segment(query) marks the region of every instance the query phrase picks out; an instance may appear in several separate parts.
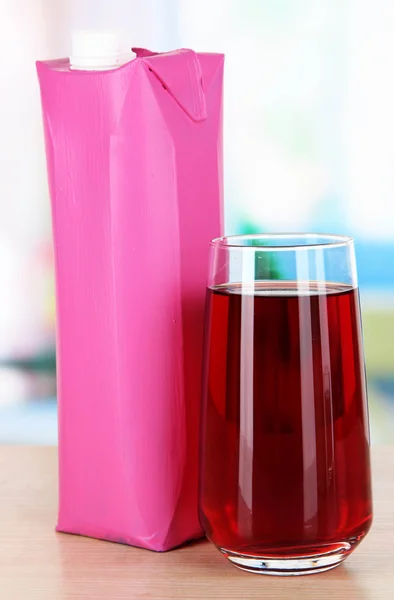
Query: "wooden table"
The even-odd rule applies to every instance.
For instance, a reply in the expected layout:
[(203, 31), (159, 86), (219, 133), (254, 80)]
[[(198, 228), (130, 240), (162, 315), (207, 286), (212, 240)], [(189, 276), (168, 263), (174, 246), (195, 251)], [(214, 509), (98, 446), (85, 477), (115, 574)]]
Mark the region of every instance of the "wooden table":
[(78, 599), (86, 600), (193, 599), (258, 599), (349, 600), (394, 600), (394, 447), (373, 447), (375, 521), (372, 530), (366, 539), (345, 564), (329, 572), (310, 576), (290, 577), (261, 576), (242, 572), (231, 566), (209, 543), (204, 541), (164, 554), (160, 554), (87, 538), (55, 533), (57, 493), (57, 461), (55, 448), (21, 447), (0, 447), (0, 600), (39, 600)]

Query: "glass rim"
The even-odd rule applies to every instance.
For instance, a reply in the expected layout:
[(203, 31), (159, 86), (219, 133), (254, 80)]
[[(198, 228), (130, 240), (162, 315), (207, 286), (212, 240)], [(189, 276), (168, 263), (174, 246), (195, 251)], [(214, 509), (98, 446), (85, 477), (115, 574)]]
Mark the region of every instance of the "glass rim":
[[(254, 234), (239, 234), (215, 238), (210, 242), (210, 246), (222, 249), (226, 248), (259, 251), (290, 251), (324, 249), (344, 247), (353, 245), (354, 241), (352, 237), (340, 234), (318, 233), (258, 233)], [(269, 241), (287, 240), (291, 242), (291, 240), (306, 240), (309, 238), (316, 238), (317, 242), (309, 243), (269, 244)], [(264, 242), (264, 245), (245, 245), (244, 241), (251, 241), (253, 240)]]

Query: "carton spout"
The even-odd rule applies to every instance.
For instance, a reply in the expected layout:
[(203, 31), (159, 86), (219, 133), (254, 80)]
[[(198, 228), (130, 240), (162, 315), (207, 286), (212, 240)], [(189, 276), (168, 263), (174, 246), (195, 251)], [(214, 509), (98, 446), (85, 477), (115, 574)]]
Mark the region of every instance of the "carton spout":
[(103, 70), (115, 68), (131, 60), (135, 55), (127, 49), (128, 45), (126, 41), (126, 37), (121, 30), (95, 30), (83, 29), (72, 32), (72, 39), (70, 61), (70, 68), (78, 70)]
[(121, 0), (71, 0), (71, 36), (70, 65), (71, 69), (90, 70), (103, 70), (115, 68), (131, 60), (134, 56), (130, 53), (131, 37), (127, 29), (132, 17), (130, 4)]

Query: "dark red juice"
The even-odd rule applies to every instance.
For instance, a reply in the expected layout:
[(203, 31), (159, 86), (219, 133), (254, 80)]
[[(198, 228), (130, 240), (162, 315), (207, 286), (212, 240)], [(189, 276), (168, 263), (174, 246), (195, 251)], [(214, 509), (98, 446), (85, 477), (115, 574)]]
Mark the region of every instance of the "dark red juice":
[(356, 544), (368, 532), (372, 517), (369, 452), (369, 436), (358, 290), (335, 284), (308, 284), (272, 281), (255, 283), (252, 287), (231, 284), (208, 290), (207, 308), (205, 372), (203, 402), (200, 501), (200, 518), (207, 535), (218, 547), (244, 554), (280, 557), (317, 554)]

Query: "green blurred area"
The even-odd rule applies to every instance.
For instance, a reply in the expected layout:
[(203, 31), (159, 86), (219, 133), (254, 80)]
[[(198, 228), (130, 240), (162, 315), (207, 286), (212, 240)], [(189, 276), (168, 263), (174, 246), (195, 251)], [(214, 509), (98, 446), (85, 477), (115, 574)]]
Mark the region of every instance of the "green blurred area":
[(364, 343), (368, 385), (369, 406), (371, 427), (371, 437), (373, 443), (392, 443), (394, 439), (394, 310), (375, 308), (363, 309), (363, 323)]
[(363, 311), (363, 322), (364, 344), (367, 369), (369, 375), (374, 376), (387, 376), (394, 379), (394, 310), (367, 309)]

